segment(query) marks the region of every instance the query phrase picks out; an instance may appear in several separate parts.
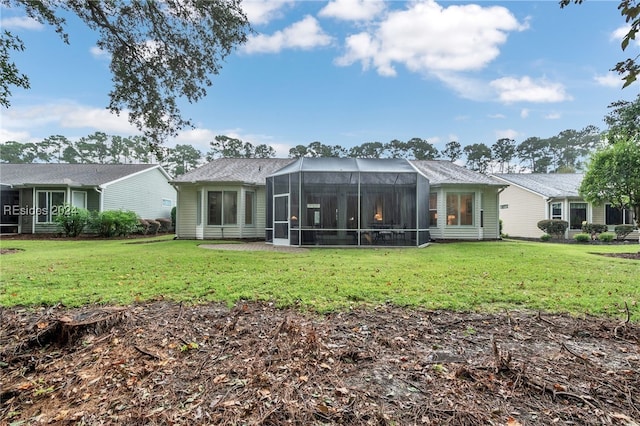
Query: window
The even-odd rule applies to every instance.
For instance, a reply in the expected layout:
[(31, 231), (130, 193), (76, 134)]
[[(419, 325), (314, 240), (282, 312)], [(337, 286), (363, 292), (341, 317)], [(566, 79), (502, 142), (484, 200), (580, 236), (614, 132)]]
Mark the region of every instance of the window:
[(233, 225), (237, 224), (237, 191), (208, 191), (208, 225)]
[(562, 203), (558, 202), (554, 202), (556, 203), (551, 203), (550, 208), (550, 218), (556, 220), (561, 220), (562, 218)]
[(87, 193), (83, 191), (73, 191), (72, 194), (72, 206), (78, 208), (86, 209), (87, 207)]
[(65, 191), (37, 191), (37, 204), (36, 208), (37, 218), (37, 223), (49, 223), (53, 222), (53, 218), (55, 217), (60, 206), (64, 205), (65, 201)]
[(473, 205), (474, 193), (448, 193), (446, 199), (447, 221), (447, 225), (452, 226), (466, 226), (473, 225)]
[(582, 222), (587, 221), (587, 203), (576, 202), (572, 202), (570, 205), (570, 229), (582, 229)]
[(605, 204), (605, 223), (608, 225), (634, 225), (633, 218), (633, 212), (629, 209), (620, 209), (610, 204)]
[(171, 199), (167, 199), (163, 198), (162, 201), (162, 206), (165, 207), (171, 207), (172, 205), (172, 201)]
[(431, 193), (429, 197), (429, 226), (432, 227), (437, 227), (437, 193)]
[(245, 225), (254, 225), (254, 220), (255, 198), (255, 192), (245, 192)]

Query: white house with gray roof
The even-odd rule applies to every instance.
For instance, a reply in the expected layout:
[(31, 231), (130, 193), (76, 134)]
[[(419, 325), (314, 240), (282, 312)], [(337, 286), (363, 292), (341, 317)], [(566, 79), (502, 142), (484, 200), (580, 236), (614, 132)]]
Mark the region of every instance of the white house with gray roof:
[(177, 238), (193, 239), (254, 238), (285, 245), (405, 245), (420, 245), (430, 239), (485, 240), (499, 239), (498, 212), (498, 194), (506, 185), (447, 161), (410, 161), (402, 159), (356, 159), (334, 158), (270, 159), (243, 159), (221, 158), (172, 180), (178, 192), (176, 230)]
[[(565, 237), (570, 238), (575, 234), (581, 232), (582, 222), (586, 221), (590, 223), (606, 224), (612, 232), (617, 224), (634, 225), (632, 211), (627, 209), (622, 211), (608, 204), (600, 206), (595, 206), (583, 199), (578, 191), (583, 178), (583, 174), (496, 174), (492, 176), (499, 182), (509, 185), (500, 194), (499, 216), (503, 223), (503, 233), (513, 237), (532, 238), (538, 238), (544, 233), (536, 226), (539, 221), (547, 219), (557, 219), (569, 222), (569, 229)], [(627, 237), (637, 239), (637, 231)]]
[(38, 233), (55, 232), (57, 227), (53, 220), (59, 205), (68, 204), (94, 211), (119, 210), (132, 210), (140, 217), (150, 219), (169, 218), (172, 208), (176, 202), (176, 191), (169, 183), (170, 177), (160, 165), (148, 164), (93, 164), (29, 163), (27, 164), (0, 164), (1, 216), (0, 223), (3, 233)]

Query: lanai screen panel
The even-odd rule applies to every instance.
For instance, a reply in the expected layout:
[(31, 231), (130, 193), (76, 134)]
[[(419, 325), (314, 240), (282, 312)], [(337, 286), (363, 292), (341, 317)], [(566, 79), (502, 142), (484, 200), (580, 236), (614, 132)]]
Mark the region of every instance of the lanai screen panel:
[[(277, 172), (273, 176), (273, 197), (288, 192), (290, 201), (290, 226), (289, 241), (291, 245), (416, 245), (423, 237), (421, 230), (423, 221), (428, 237), (428, 180), (403, 159), (302, 158)], [(425, 200), (419, 201), (419, 186), (426, 186)], [(291, 181), (288, 187), (283, 183)]]

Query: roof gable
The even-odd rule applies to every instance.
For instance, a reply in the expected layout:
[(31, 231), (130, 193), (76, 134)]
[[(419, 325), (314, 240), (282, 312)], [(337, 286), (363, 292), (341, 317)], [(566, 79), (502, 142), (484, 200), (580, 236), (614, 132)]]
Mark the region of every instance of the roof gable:
[(229, 182), (242, 183), (256, 185), (265, 185), (267, 176), (292, 163), (297, 160), (291, 158), (287, 159), (269, 158), (265, 159), (253, 158), (220, 158), (212, 161), (202, 166), (176, 178), (171, 182), (176, 184), (185, 183), (212, 182)]
[(475, 184), (495, 186), (504, 186), (504, 185), (481, 173), (465, 168), (447, 160), (411, 160), (410, 162), (427, 177), (431, 185), (454, 184)]
[(584, 175), (572, 173), (568, 174), (556, 173), (552, 174), (530, 173), (524, 173), (522, 174), (495, 174), (494, 177), (501, 180), (546, 197), (555, 198), (580, 197), (578, 190)]
[(24, 164), (0, 164), (0, 182), (14, 186), (60, 185), (65, 186), (98, 186), (110, 183), (144, 171), (161, 167), (153, 164), (77, 164), (55, 163), (28, 163)]

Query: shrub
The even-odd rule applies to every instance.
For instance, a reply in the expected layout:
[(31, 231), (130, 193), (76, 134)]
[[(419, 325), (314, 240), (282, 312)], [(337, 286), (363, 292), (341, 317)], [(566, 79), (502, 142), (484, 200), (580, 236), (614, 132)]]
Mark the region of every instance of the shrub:
[(614, 231), (618, 240), (623, 240), (636, 228), (632, 225), (619, 225), (615, 226)]
[(598, 235), (598, 240), (602, 241), (603, 242), (611, 242), (617, 236), (614, 234), (609, 232), (605, 232)]
[(90, 223), (92, 228), (102, 237), (127, 236), (136, 231), (138, 226), (138, 219), (136, 213), (131, 211), (115, 210), (110, 210), (108, 211), (98, 212), (92, 217)]
[(147, 232), (150, 233), (157, 234), (160, 228), (161, 224), (157, 220), (149, 219), (145, 219), (148, 224)]
[(163, 218), (157, 218), (156, 220), (159, 224), (159, 231), (164, 232), (168, 232), (171, 228), (172, 223), (171, 219)]
[(550, 240), (551, 239), (551, 235), (544, 233), (546, 234), (544, 234), (540, 237), (541, 241), (546, 242)]
[(537, 223), (538, 228), (547, 234), (549, 234), (559, 239), (563, 237), (569, 225), (570, 224), (566, 221), (555, 219), (548, 220), (542, 220)]
[(607, 225), (601, 224), (596, 224), (584, 222), (582, 224), (582, 229), (583, 233), (590, 234), (592, 240), (595, 240), (599, 234), (600, 234), (607, 231), (608, 229)]
[(591, 237), (589, 234), (583, 233), (578, 233), (580, 234), (575, 234), (573, 238), (578, 242), (581, 243), (585, 243), (590, 241)]
[(176, 206), (173, 206), (171, 210), (171, 224), (172, 228), (175, 228), (176, 222)]
[(77, 237), (82, 233), (89, 221), (90, 214), (88, 210), (71, 206), (70, 204), (65, 204), (58, 211), (59, 213), (55, 216), (54, 221), (57, 223), (58, 227), (66, 237)]

